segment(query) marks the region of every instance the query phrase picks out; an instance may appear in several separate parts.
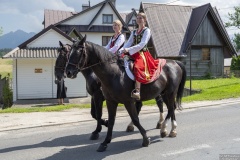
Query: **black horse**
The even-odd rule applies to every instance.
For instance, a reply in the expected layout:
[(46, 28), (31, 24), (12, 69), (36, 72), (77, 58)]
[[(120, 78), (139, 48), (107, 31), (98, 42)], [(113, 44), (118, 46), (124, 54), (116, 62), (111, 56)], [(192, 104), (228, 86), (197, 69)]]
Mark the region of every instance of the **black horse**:
[[(88, 93), (92, 96), (91, 99), (91, 114), (93, 118), (97, 120), (97, 126), (95, 130), (90, 137), (91, 140), (97, 140), (101, 131), (101, 125), (105, 125), (107, 128), (108, 121), (101, 118), (102, 116), (102, 109), (103, 101), (105, 100), (103, 94), (101, 90), (101, 85), (99, 80), (96, 76), (92, 70), (93, 69), (87, 68), (89, 69), (82, 70), (81, 72), (84, 76), (86, 80), (86, 88)], [(59, 41), (59, 43), (60, 47), (58, 56), (56, 60), (55, 67), (55, 77), (60, 80), (62, 76), (64, 76), (66, 64), (68, 59), (68, 57), (71, 47), (69, 44), (63, 45), (61, 41)], [(159, 96), (155, 98), (161, 114), (160, 113), (160, 118), (157, 124), (156, 129), (160, 129), (164, 119), (163, 118), (163, 105), (162, 101), (161, 96)], [(142, 102), (138, 100), (135, 104), (138, 114), (140, 111), (142, 106)], [(134, 127), (132, 121), (128, 126), (126, 130), (127, 132), (131, 132), (134, 131)]]
[[(134, 82), (127, 76), (125, 71), (123, 67), (119, 64), (119, 58), (101, 46), (90, 42), (86, 42), (86, 35), (82, 40), (75, 43), (72, 47), (69, 58), (66, 68), (67, 78), (75, 78), (77, 74), (79, 69), (83, 69), (87, 67), (91, 67), (93, 71), (97, 76), (100, 79), (103, 93), (106, 100), (108, 112), (108, 128), (107, 135), (103, 143), (102, 142), (97, 151), (101, 152), (106, 150), (107, 144), (111, 142), (112, 136), (112, 132), (115, 121), (116, 113), (118, 104), (123, 103), (130, 116), (134, 125), (138, 128), (140, 132), (143, 137), (143, 141), (142, 146), (146, 147), (150, 144), (150, 140), (147, 136), (146, 131), (141, 125), (139, 121), (138, 114), (136, 108), (134, 104), (135, 100), (131, 96), (131, 92), (134, 88)], [(166, 105), (167, 105), (168, 111), (167, 115), (165, 119), (161, 128), (161, 135), (165, 136), (167, 121), (171, 118), (173, 123), (175, 123), (175, 114), (174, 112), (175, 108), (180, 106), (186, 79), (186, 71), (184, 66), (181, 62), (172, 60), (167, 60), (166, 64), (163, 66), (162, 71), (160, 77), (153, 82), (148, 84), (142, 85), (141, 90), (141, 100), (143, 101), (152, 99), (156, 97), (161, 94)]]

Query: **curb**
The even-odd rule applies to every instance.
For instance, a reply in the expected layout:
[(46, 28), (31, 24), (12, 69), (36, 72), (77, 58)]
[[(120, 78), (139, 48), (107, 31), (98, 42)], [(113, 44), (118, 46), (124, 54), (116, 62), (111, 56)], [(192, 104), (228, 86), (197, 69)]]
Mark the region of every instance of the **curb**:
[[(58, 126), (63, 125), (74, 124), (82, 122), (91, 122), (96, 120), (92, 118), (90, 119), (84, 119), (75, 121), (63, 122), (56, 123), (52, 122), (52, 124), (48, 124), (38, 125), (19, 127), (4, 129), (0, 129), (0, 132), (12, 131), (17, 130), (29, 129), (36, 128), (45, 127)], [(190, 104), (191, 103), (185, 103), (186, 106), (187, 104), (190, 105), (189, 107), (185, 107), (182, 109), (184, 110), (197, 108), (201, 108), (214, 106), (219, 105), (231, 104), (240, 103), (240, 100), (231, 101), (227, 101), (223, 102), (225, 100), (221, 100), (217, 101), (209, 101), (209, 104), (206, 105), (207, 102), (202, 103), (199, 105), (194, 105), (193, 103), (192, 107)], [(154, 106), (146, 106), (142, 108), (141, 114), (146, 114), (159, 113), (158, 108), (149, 109), (145, 109), (143, 108), (150, 107), (156, 107)], [(117, 113), (121, 112), (120, 113), (122, 114), (117, 114), (116, 118), (121, 117), (125, 117), (129, 116), (126, 110), (125, 109), (123, 110), (117, 110)], [(167, 110), (166, 106), (164, 104), (164, 112), (168, 111)], [(184, 104), (182, 104), (183, 106), (184, 106)], [(181, 109), (180, 112), (181, 114)], [(49, 123), (51, 123), (50, 121)]]

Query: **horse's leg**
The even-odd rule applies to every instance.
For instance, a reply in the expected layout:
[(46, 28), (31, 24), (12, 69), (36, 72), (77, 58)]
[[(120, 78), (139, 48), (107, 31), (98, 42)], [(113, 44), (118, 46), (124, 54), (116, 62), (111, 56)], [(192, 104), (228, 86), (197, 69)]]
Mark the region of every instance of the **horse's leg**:
[[(176, 130), (177, 124), (175, 114), (175, 110), (173, 113), (173, 115), (171, 117), (172, 128), (169, 134), (169, 137), (176, 137), (177, 135), (177, 131)], [(174, 104), (174, 110), (176, 109), (176, 101)]]
[(174, 97), (169, 95), (169, 96), (166, 95), (162, 98), (164, 98), (164, 101), (167, 106), (168, 110), (167, 116), (166, 117), (163, 123), (162, 122), (161, 131), (161, 137), (163, 138), (168, 135), (167, 131), (166, 126), (167, 128), (167, 123), (170, 118), (174, 113)]
[(150, 143), (150, 138), (147, 137), (146, 131), (141, 125), (139, 121), (139, 119), (137, 111), (133, 102), (128, 102), (130, 103), (126, 103), (124, 104), (126, 109), (128, 112), (131, 118), (134, 125), (138, 128), (140, 132), (143, 137), (142, 147), (143, 145), (143, 147), (147, 147)]
[(114, 126), (116, 114), (118, 103), (106, 100), (108, 101), (106, 101), (108, 112), (108, 126), (107, 135), (103, 143), (102, 142), (97, 150), (98, 152), (102, 152), (106, 150), (107, 146), (107, 144), (111, 142), (112, 136), (113, 126)]
[[(97, 140), (99, 137), (99, 133), (101, 132), (102, 128), (102, 124), (106, 123), (102, 118), (101, 120), (102, 114), (102, 107), (104, 98), (105, 97), (101, 96), (101, 92), (99, 91), (98, 91), (94, 93), (92, 97), (92, 100), (91, 105), (92, 103), (91, 109), (92, 107), (91, 112), (92, 116), (95, 115), (95, 117), (94, 117), (97, 121), (97, 126), (95, 130), (96, 131), (93, 131), (91, 136), (90, 139), (91, 140)], [(94, 112), (95, 110), (95, 114)]]
[(172, 123), (171, 121), (172, 124), (172, 128), (170, 134), (169, 132), (169, 137), (176, 137), (177, 135), (177, 131), (176, 130), (177, 124), (175, 116), (175, 112), (174, 114), (171, 118)]
[[(137, 110), (138, 116), (140, 112), (142, 107), (142, 101), (136, 101), (135, 104), (135, 106)], [(134, 130), (134, 126), (132, 121), (131, 121), (128, 126), (126, 130), (126, 132), (133, 132)]]
[(161, 95), (160, 95), (155, 98), (155, 99), (160, 112), (160, 117), (156, 127), (156, 129), (160, 129), (164, 120), (163, 105), (163, 101)]

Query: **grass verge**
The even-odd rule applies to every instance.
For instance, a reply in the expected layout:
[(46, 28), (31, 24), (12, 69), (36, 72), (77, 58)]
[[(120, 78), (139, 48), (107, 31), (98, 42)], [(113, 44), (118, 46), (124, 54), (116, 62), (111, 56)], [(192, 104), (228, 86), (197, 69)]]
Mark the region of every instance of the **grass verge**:
[[(238, 78), (220, 78), (218, 79), (192, 80), (192, 88), (195, 89), (200, 89), (201, 91), (200, 93), (185, 97), (183, 97), (182, 102), (189, 103), (195, 101), (216, 100), (218, 100), (230, 98), (236, 98), (240, 97), (240, 79)], [(34, 112), (43, 112), (60, 111), (73, 108), (90, 108), (90, 104), (70, 104), (68, 105), (63, 105), (47, 106), (43, 107), (33, 106), (29, 108), (11, 108), (3, 110), (0, 110), (0, 113), (13, 113)], [(143, 105), (156, 105), (156, 104), (155, 99), (143, 102)], [(186, 83), (185, 87), (189, 88), (190, 87), (190, 83), (189, 79)], [(105, 108), (106, 104), (104, 101), (104, 106)], [(121, 103), (119, 106), (123, 106)]]

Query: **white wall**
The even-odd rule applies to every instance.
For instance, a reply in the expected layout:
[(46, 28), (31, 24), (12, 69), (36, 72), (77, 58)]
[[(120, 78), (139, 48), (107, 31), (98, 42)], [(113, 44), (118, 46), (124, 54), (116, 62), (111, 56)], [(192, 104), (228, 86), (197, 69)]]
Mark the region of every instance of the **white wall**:
[(107, 2), (107, 5), (105, 5), (104, 9), (100, 12), (98, 16), (95, 20), (93, 24), (94, 25), (108, 25), (112, 26), (112, 24), (103, 24), (103, 20), (102, 17), (103, 19), (103, 14), (113, 14), (113, 21), (117, 19), (119, 19), (113, 10)]
[(64, 25), (80, 25), (78, 24), (85, 25), (89, 25), (92, 20), (99, 10), (100, 10), (101, 6), (99, 6), (83, 14), (81, 14), (67, 21), (62, 23)]
[[(17, 93), (14, 93), (14, 102), (18, 99), (33, 99), (52, 98), (56, 98), (57, 85), (54, 82), (55, 77), (54, 76), (54, 71), (55, 59), (32, 59), (28, 58), (30, 59), (17, 59), (17, 63), (15, 64), (14, 62), (14, 66), (18, 66), (16, 72), (17, 78), (14, 77), (13, 79), (14, 91)], [(67, 97), (82, 97), (87, 96), (86, 86), (86, 82), (85, 79), (81, 73), (79, 73), (78, 78), (74, 79), (65, 79), (65, 85), (66, 85), (68, 89), (67, 93)], [(40, 68), (42, 69), (42, 73), (35, 73), (35, 68)]]
[(36, 47), (59, 47), (59, 41), (60, 41), (64, 44), (71, 44), (73, 43), (60, 34), (56, 32), (57, 31), (50, 29), (52, 30), (50, 30), (42, 35), (32, 42), (27, 45), (29, 48)]
[[(26, 99), (47, 98), (51, 98), (52, 96), (53, 74), (53, 70), (52, 66), (53, 66), (51, 59), (18, 59), (17, 62), (17, 98), (20, 99)], [(42, 69), (42, 73), (33, 73), (35, 72), (35, 68), (40, 68)]]
[(13, 101), (14, 103), (17, 99), (17, 95), (16, 84), (16, 69), (17, 59), (13, 59), (13, 65), (12, 69), (13, 67), (12, 76), (12, 83), (13, 97)]

